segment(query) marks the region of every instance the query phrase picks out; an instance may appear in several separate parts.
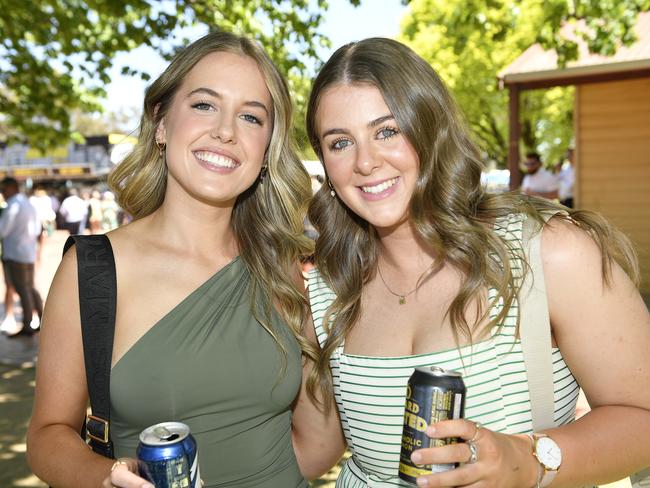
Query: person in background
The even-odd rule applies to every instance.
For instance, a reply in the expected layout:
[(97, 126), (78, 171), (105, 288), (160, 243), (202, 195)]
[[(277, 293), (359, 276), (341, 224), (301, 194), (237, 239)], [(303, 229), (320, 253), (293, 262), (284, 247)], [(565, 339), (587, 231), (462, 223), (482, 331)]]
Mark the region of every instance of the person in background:
[(310, 175), (311, 180), (311, 183), (312, 191), (314, 194), (319, 190), (322, 185), (324, 181), (324, 179), (322, 175), (318, 174), (314, 175)]
[[(315, 241), (317, 237), (317, 233), (315, 229), (307, 217), (305, 217), (304, 224), (304, 232), (306, 236), (310, 239)], [(319, 190), (322, 183), (322, 176), (318, 175), (310, 175), (312, 193), (315, 194)], [(303, 269), (303, 271), (308, 271), (308, 269)], [(311, 261), (311, 256), (308, 260)]]
[[(4, 314), (3, 320), (0, 324), (0, 332), (8, 334), (12, 334), (18, 331), (19, 327), (15, 320), (14, 311), (14, 298), (15, 292), (5, 273), (3, 271), (3, 275), (5, 282), (5, 297), (3, 302)], [(6, 208), (6, 202), (0, 191), (0, 216)], [(0, 249), (2, 247), (0, 241)]]
[(573, 192), (575, 181), (575, 176), (573, 164), (574, 164), (574, 148), (568, 148), (567, 153), (566, 160), (561, 163), (557, 174), (558, 180), (558, 196), (561, 204), (569, 208), (574, 208), (574, 197)]
[(553, 200), (558, 198), (558, 192), (559, 184), (558, 177), (550, 171), (543, 167), (539, 153), (530, 152), (526, 154), (524, 165), (526, 169), (526, 173), (522, 181), (521, 189), (523, 193)]
[(81, 193), (81, 197), (86, 207), (86, 211), (84, 216), (79, 225), (78, 234), (91, 234), (89, 224), (89, 220), (91, 217), (91, 207), (90, 203), (91, 197), (91, 192), (88, 190), (83, 190)]
[(59, 211), (61, 202), (58, 195), (58, 190), (53, 189), (48, 192), (48, 195), (51, 201), (52, 208), (55, 213), (55, 217), (54, 228), (57, 229), (64, 229), (64, 220)]
[(41, 187), (35, 189), (33, 194), (28, 199), (37, 212), (37, 216), (41, 226), (41, 232), (39, 233), (38, 240), (36, 262), (36, 269), (39, 265), (41, 260), (41, 252), (45, 239), (53, 232), (54, 222), (56, 218), (56, 215), (52, 207), (52, 203), (45, 190)]
[(52, 203), (52, 201), (43, 187), (38, 187), (34, 190), (34, 194), (29, 198), (30, 202), (35, 208), (43, 230), (43, 237), (51, 236), (54, 230), (56, 215)]
[[(6, 267), (2, 258), (3, 268), (3, 272), (5, 284), (4, 311), (4, 317), (0, 325), (0, 332), (4, 333), (9, 336), (13, 336), (21, 331), (22, 324), (17, 323), (15, 315), (15, 303), (17, 294), (9, 272), (5, 271)], [(27, 331), (18, 335), (30, 335), (34, 332), (40, 330), (40, 320), (37, 309), (33, 308), (32, 317), (30, 324), (31, 331)], [(34, 273), (36, 274), (36, 260), (34, 268)]]
[(0, 324), (0, 332), (10, 335), (12, 335), (18, 332), (22, 326), (17, 324), (14, 312), (14, 302), (15, 290), (6, 272), (4, 272), (4, 258), (3, 261), (3, 273), (5, 285), (5, 295), (3, 303), (4, 315), (2, 322)]
[(118, 218), (120, 210), (119, 206), (115, 201), (115, 197), (112, 191), (105, 191), (102, 196), (101, 205), (102, 218), (101, 227), (103, 232), (108, 232), (115, 229), (119, 226)]
[(60, 206), (59, 211), (63, 219), (65, 229), (72, 235), (80, 234), (82, 231), (81, 227), (87, 218), (88, 210), (88, 205), (86, 201), (79, 197), (79, 191), (75, 188), (70, 188), (68, 195), (62, 202)]
[[(415, 367), (437, 367), (462, 372), (467, 389), (464, 419), (441, 421), (425, 427), (427, 436), (435, 439), (456, 438), (461, 442), (413, 451), (411, 461), (417, 466), (448, 463), (459, 467), (435, 474), (416, 474), (418, 486), (459, 486), (512, 488), (590, 486), (612, 482), (650, 465), (650, 362), (650, 316), (638, 291), (639, 271), (632, 244), (597, 213), (571, 211), (551, 201), (518, 193), (488, 194), (481, 183), (483, 161), (447, 88), (431, 66), (408, 47), (392, 39), (372, 38), (342, 46), (327, 61), (313, 83), (307, 111), (307, 135), (326, 172), (326, 182), (311, 203), (308, 215), (319, 234), (315, 249), (316, 269), (309, 275), (309, 292), (316, 337), (323, 351), (308, 381), (309, 392), (335, 398), (351, 455), (336, 482), (339, 488), (410, 486), (398, 478), (407, 381)], [(547, 392), (529, 380), (519, 332), (521, 276), (529, 272), (523, 230), (541, 238), (541, 253), (534, 253), (544, 266), (531, 277), (537, 285), (543, 272), (550, 322), (539, 324), (547, 329), (548, 343), (531, 346), (548, 348), (552, 370), (551, 425), (542, 431), (533, 432), (530, 392)], [(319, 450), (324, 457), (336, 458), (342, 452), (341, 429), (330, 429)], [(593, 409), (574, 422), (576, 399), (582, 387)]]
[(88, 228), (91, 234), (97, 234), (102, 232), (102, 219), (103, 221), (101, 195), (99, 191), (93, 190), (90, 196), (88, 203), (89, 210), (88, 223)]
[(2, 259), (7, 291), (5, 298), (5, 309), (13, 314), (13, 308), (10, 304), (13, 300), (13, 289), (18, 294), (23, 312), (22, 328), (8, 337), (30, 336), (40, 328), (38, 322), (32, 326), (34, 310), (40, 319), (43, 312), (43, 305), (41, 297), (34, 284), (34, 268), (37, 252), (37, 244), (41, 231), (41, 224), (36, 210), (27, 197), (19, 191), (18, 181), (10, 177), (5, 177), (0, 183), (1, 191), (7, 203), (6, 207), (0, 216), (0, 237), (2, 241)]
[(80, 326), (76, 247), (71, 247), (63, 259), (49, 293), (37, 367), (34, 410), (27, 437), (27, 459), (36, 476), (55, 487), (152, 487), (137, 474), (136, 449), (140, 431), (161, 421), (186, 422), (197, 442), (200, 471), (205, 487), (307, 488), (305, 477), (315, 477), (327, 469), (316, 446), (323, 434), (317, 408), (302, 395), (302, 352), (315, 359), (316, 349), (302, 336), (307, 310), (299, 259), (313, 250), (301, 227), (310, 193), (308, 174), (292, 148), (291, 107), (287, 84), (260, 45), (246, 38), (216, 30), (179, 51), (165, 71), (146, 90), (137, 146), (108, 178), (121, 206), (135, 219), (107, 234), (115, 259), (117, 279), (117, 309), (110, 381), (111, 433), (117, 461), (93, 453), (79, 436), (88, 400)]
[[(315, 241), (318, 235), (316, 230), (309, 220), (307, 216), (305, 216), (304, 223), (304, 233), (310, 240)], [(303, 257), (302, 262), (302, 271), (305, 276), (313, 267), (314, 263), (314, 259), (313, 255)], [(311, 182), (312, 194), (316, 193), (322, 184), (322, 176), (317, 174), (315, 175), (310, 175)]]

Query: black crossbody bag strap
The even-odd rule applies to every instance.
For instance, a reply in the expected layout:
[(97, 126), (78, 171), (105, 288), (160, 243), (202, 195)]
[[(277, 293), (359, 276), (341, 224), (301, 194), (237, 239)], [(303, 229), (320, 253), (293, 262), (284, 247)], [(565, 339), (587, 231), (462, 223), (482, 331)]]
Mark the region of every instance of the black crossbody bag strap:
[(114, 336), (117, 290), (115, 264), (112, 248), (109, 239), (104, 235), (70, 236), (64, 247), (64, 254), (72, 245), (76, 244), (80, 314), (87, 385), (91, 410), (81, 430), (82, 439), (88, 437), (88, 442), (94, 452), (109, 458), (114, 458), (113, 445), (110, 435), (110, 374)]

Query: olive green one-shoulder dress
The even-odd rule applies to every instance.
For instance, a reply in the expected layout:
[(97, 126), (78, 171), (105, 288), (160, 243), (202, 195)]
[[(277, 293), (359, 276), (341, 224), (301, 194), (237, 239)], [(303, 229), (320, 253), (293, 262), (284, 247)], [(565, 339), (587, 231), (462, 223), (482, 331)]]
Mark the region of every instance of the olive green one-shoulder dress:
[(120, 359), (111, 371), (111, 432), (117, 457), (135, 457), (139, 433), (148, 426), (162, 421), (179, 421), (188, 424), (198, 444), (200, 472), (206, 487), (248, 487), (291, 488), (308, 486), (299, 472), (291, 441), (291, 404), (300, 388), (301, 372), (300, 348), (285, 323), (275, 314), (273, 325), (286, 351), (286, 363), (276, 342), (252, 315), (249, 291), (250, 275), (242, 259), (236, 258), (187, 297), (156, 324)]

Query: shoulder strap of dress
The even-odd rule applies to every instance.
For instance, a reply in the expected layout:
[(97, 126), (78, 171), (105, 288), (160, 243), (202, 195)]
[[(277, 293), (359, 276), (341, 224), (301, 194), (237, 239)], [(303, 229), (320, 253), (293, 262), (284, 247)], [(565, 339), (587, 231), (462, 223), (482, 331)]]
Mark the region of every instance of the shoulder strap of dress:
[(87, 385), (91, 410), (82, 429), (82, 438), (87, 433), (89, 443), (94, 452), (106, 457), (113, 458), (113, 444), (110, 437), (109, 427), (110, 421), (110, 375), (115, 323), (117, 289), (114, 257), (110, 241), (105, 235), (79, 235), (69, 237), (64, 247), (64, 255), (71, 246), (76, 244), (80, 314)]
[[(525, 274), (519, 294), (520, 326), (520, 334), (529, 387), (532, 418), (533, 431), (537, 431), (554, 426), (554, 395), (550, 321), (541, 252), (541, 239), (542, 229), (538, 222), (529, 217), (524, 221), (522, 242), (528, 266), (528, 270)], [(544, 214), (544, 218), (547, 222), (554, 214)]]

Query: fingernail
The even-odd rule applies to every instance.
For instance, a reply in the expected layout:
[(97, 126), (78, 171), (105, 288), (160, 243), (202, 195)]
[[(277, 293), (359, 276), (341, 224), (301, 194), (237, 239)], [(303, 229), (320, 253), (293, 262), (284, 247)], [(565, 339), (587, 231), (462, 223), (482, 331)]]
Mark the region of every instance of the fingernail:
[(425, 478), (418, 478), (417, 481), (417, 485), (423, 487), (425, 487), (429, 485), (428, 480)]
[(422, 459), (422, 455), (418, 452), (416, 451), (411, 455), (411, 459), (414, 463), (418, 464), (420, 463)]
[(146, 484), (143, 484), (141, 488), (155, 488), (155, 486), (154, 485), (149, 483), (144, 483)]
[(426, 430), (426, 434), (431, 437), (435, 435), (436, 431), (435, 427), (433, 426), (429, 426)]

